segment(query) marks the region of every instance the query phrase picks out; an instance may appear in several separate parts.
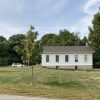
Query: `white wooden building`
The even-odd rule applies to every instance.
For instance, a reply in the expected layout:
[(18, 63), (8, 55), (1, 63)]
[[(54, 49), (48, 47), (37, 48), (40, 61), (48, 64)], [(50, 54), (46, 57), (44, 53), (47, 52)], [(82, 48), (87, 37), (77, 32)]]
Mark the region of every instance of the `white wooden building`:
[(92, 69), (93, 67), (93, 56), (94, 50), (89, 46), (45, 46), (43, 47), (42, 62), (42, 66), (45, 67), (51, 68), (66, 69)]

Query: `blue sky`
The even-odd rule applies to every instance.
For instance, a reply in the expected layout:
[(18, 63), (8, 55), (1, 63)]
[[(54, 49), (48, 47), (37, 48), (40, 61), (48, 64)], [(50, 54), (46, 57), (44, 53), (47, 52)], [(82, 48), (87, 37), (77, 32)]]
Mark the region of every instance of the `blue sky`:
[(2, 35), (7, 38), (8, 38), (12, 35), (19, 33), (26, 33), (30, 25), (33, 25), (38, 32), (39, 32), (39, 38), (45, 34), (48, 33), (58, 33), (60, 29), (67, 29), (73, 32), (80, 32), (80, 37), (87, 36), (88, 36), (88, 27), (89, 25), (90, 27), (93, 16), (98, 10), (99, 5), (100, 7), (100, 0), (0, 0), (0, 35)]

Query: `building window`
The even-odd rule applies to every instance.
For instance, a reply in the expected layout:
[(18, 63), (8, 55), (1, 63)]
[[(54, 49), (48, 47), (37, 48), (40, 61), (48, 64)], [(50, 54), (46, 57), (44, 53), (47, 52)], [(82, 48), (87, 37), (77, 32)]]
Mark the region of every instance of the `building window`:
[(87, 55), (84, 55), (84, 62), (87, 62), (88, 60), (88, 59)]
[(46, 55), (46, 62), (49, 62), (49, 55)]
[(68, 55), (65, 55), (65, 62), (68, 62), (69, 58), (68, 60)]
[(75, 62), (78, 62), (78, 55), (75, 55)]
[(59, 55), (56, 55), (56, 62), (59, 62)]

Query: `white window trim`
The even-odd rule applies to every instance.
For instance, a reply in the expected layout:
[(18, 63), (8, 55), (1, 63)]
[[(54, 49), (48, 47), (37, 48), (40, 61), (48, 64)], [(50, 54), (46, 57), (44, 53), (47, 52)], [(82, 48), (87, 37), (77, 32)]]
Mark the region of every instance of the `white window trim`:
[(87, 63), (88, 61), (88, 55), (84, 55), (84, 62)]

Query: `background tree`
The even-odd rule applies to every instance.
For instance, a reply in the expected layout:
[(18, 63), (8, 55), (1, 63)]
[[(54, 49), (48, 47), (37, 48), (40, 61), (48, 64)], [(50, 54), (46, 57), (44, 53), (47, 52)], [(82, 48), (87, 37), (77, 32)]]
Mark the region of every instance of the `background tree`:
[(47, 33), (49, 34), (44, 34), (46, 35), (42, 36), (41, 40), (40, 44), (41, 42), (41, 46), (50, 45), (54, 45), (52, 43), (53, 37), (56, 35), (53, 33)]
[(52, 40), (52, 45), (55, 46), (60, 46), (61, 45), (61, 41), (59, 35), (55, 35)]
[(87, 37), (85, 35), (81, 41), (81, 45), (84, 46), (85, 46), (88, 41)]
[(43, 46), (52, 46), (53, 44), (53, 39), (55, 35), (54, 33), (50, 33), (43, 35), (41, 39), (40, 40), (40, 52), (42, 53)]
[(72, 44), (72, 46), (76, 45), (80, 45), (81, 40), (77, 32), (76, 34), (65, 29), (64, 30), (60, 30), (58, 35), (52, 33), (50, 34), (46, 34), (43, 36), (42, 37), (40, 41), (41, 48), (42, 47), (46, 45), (51, 46), (71, 46)]
[(95, 51), (94, 58), (94, 63), (95, 67), (99, 67), (100, 69), (100, 12), (99, 12), (95, 14), (93, 20), (92, 21), (92, 25), (94, 26), (90, 27), (89, 28), (89, 41), (91, 41), (91, 44)]
[(59, 33), (59, 37), (61, 42), (60, 42), (62, 46), (68, 46), (71, 45), (69, 46), (74, 45), (75, 38), (74, 37), (74, 33), (70, 33), (68, 30), (64, 29), (65, 30), (60, 30)]
[(81, 40), (79, 36), (80, 33), (78, 32), (76, 33), (74, 33), (74, 39), (75, 37), (74, 44), (76, 46), (80, 46), (81, 44)]
[(5, 37), (1, 36), (0, 37), (0, 42), (7, 42), (7, 39)]
[(22, 49), (23, 48), (23, 44), (22, 43), (23, 39), (25, 39), (25, 35), (23, 34), (15, 34), (17, 35), (12, 35), (9, 39), (8, 41), (9, 45), (10, 50), (9, 48), (10, 57), (12, 61), (10, 62), (15, 63), (22, 63), (21, 55), (19, 54), (18, 49), (21, 48)]
[(2, 36), (0, 36), (0, 66), (5, 66), (10, 64), (10, 59), (9, 48), (9, 44), (6, 38)]

